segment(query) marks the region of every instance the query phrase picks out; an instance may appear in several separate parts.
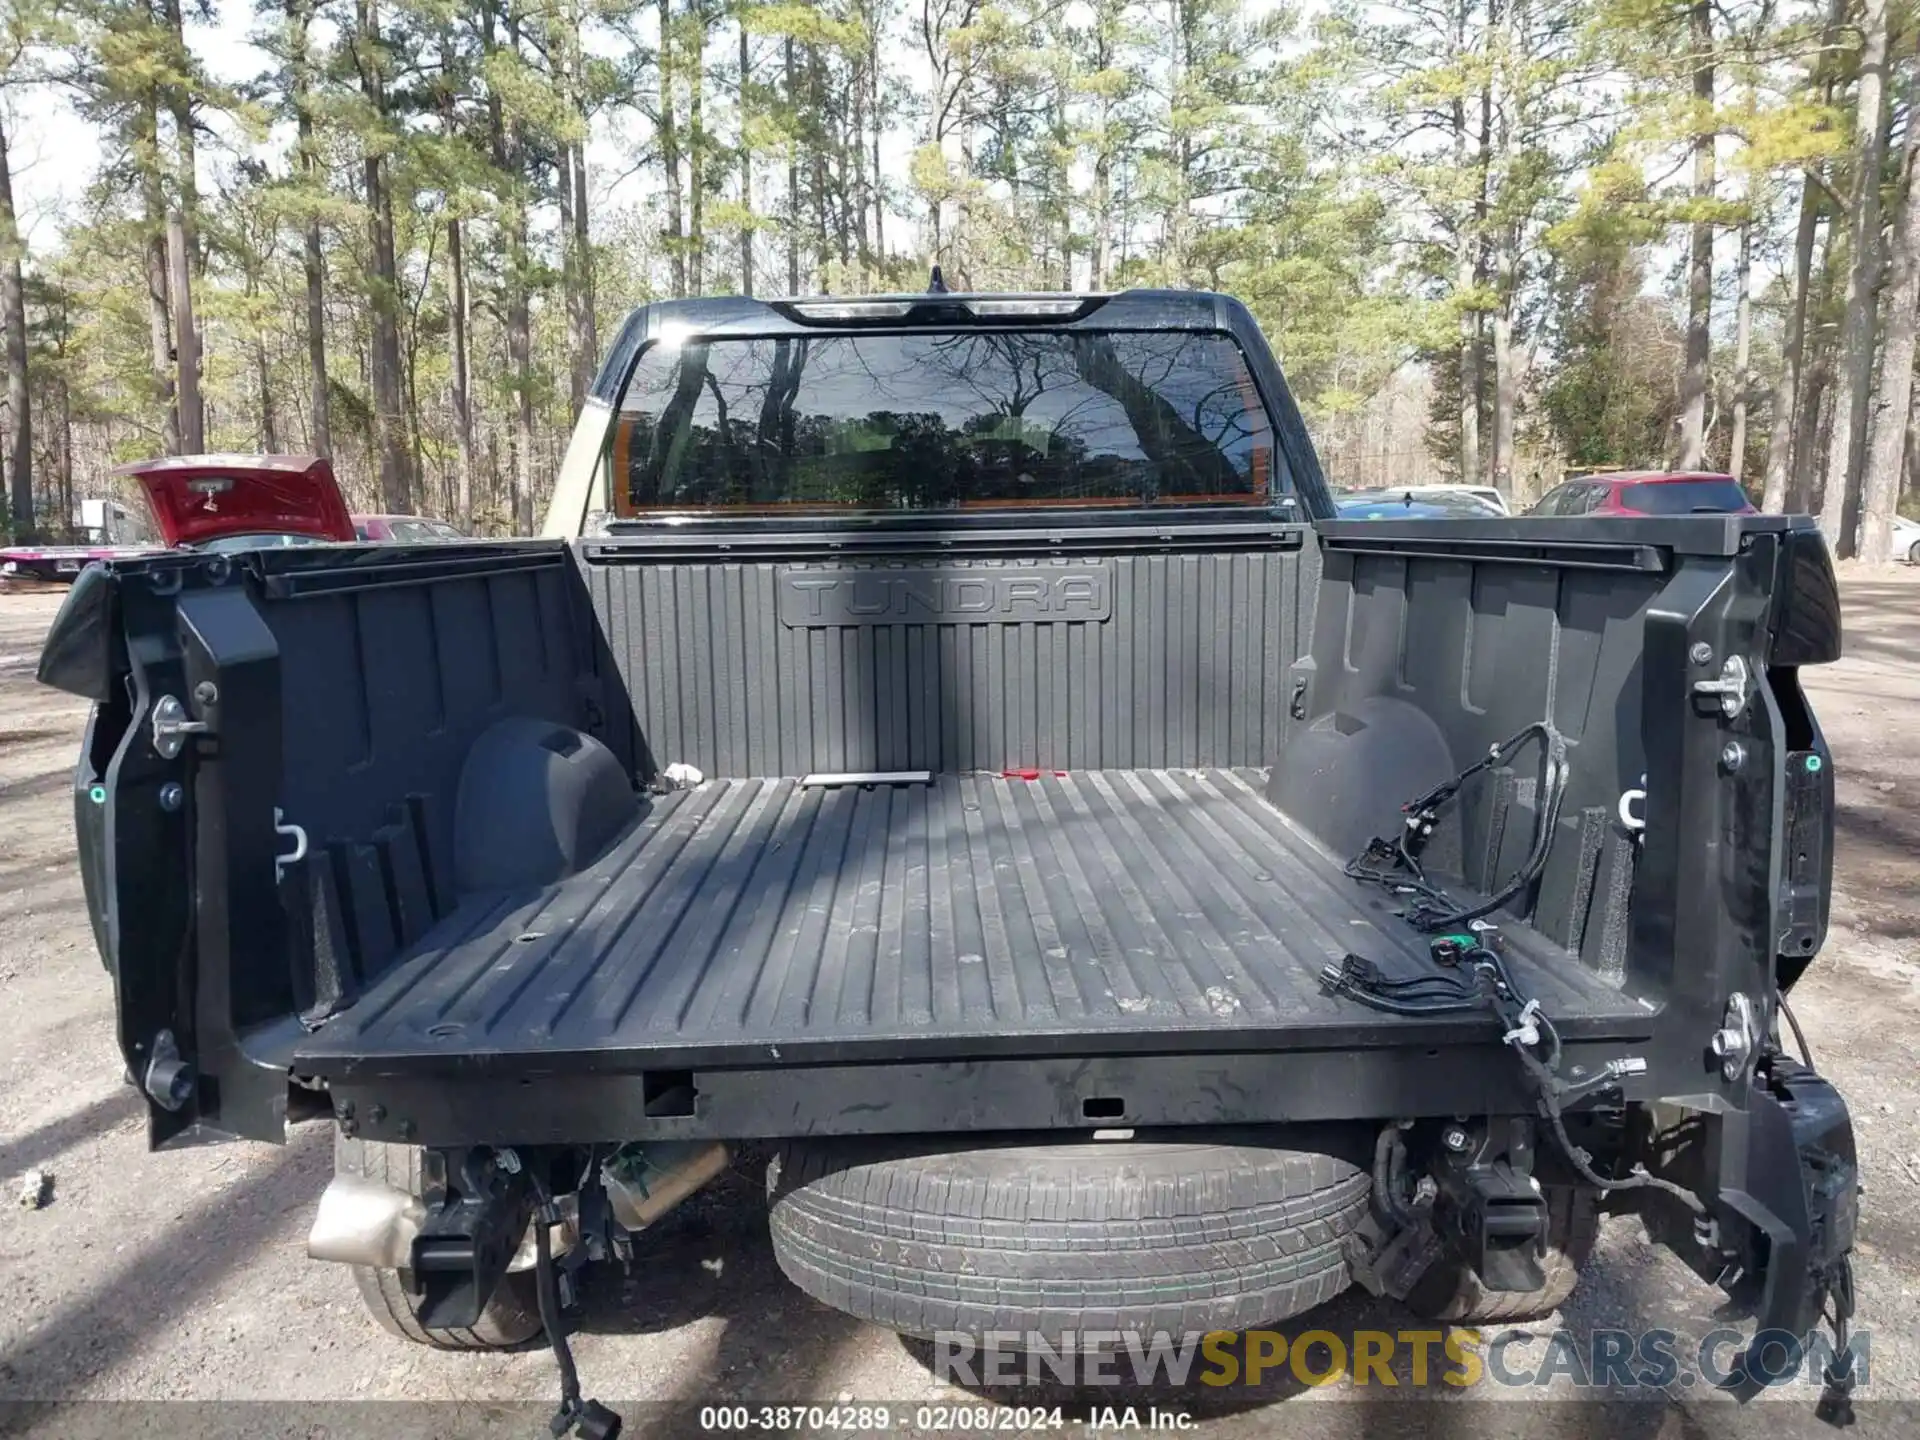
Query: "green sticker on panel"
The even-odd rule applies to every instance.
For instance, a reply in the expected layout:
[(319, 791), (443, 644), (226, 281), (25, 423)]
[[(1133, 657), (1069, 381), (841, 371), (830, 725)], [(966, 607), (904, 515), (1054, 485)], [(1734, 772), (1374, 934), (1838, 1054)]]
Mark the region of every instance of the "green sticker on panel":
[(1805, 762), (1805, 768), (1810, 773), (1816, 773), (1820, 771), (1823, 763), (1821, 757), (1817, 755), (1807, 755)]

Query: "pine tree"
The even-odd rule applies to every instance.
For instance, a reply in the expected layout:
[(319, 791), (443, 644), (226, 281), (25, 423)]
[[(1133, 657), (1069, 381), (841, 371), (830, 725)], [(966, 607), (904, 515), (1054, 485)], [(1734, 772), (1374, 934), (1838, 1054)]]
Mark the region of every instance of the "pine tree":
[(25, 246), (16, 214), (5, 104), (30, 86), (41, 83), (38, 49), (59, 38), (59, 25), (53, 12), (37, 0), (0, 0), (0, 329), (4, 330), (4, 398), (6, 403), (5, 488), (10, 527), (16, 541), (35, 537), (34, 451), (24, 270)]
[(1868, 436), (1876, 345), (1881, 219), (1881, 173), (1890, 122), (1886, 92), (1889, 27), (1887, 0), (1862, 0), (1858, 70), (1853, 119), (1850, 266), (1846, 282), (1844, 355), (1820, 523), (1840, 558), (1853, 556), (1858, 538), (1860, 479)]

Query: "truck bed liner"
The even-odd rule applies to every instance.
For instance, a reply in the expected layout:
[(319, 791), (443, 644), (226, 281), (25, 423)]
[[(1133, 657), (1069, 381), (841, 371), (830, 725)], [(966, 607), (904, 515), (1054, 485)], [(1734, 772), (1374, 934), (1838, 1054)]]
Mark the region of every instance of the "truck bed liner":
[[(790, 779), (721, 780), (654, 799), (640, 822), (588, 871), (542, 890), (468, 899), (350, 1009), (332, 1018), (300, 1051), (296, 1071), (330, 1077), (530, 1067), (543, 1071), (1032, 1054), (1397, 1044), (1485, 1035), (1487, 1020), (1392, 1017), (1324, 992), (1318, 972), (1351, 950), (1400, 975), (1426, 969), (1425, 942), (1262, 797), (1258, 771), (1114, 770), (1015, 778), (941, 774), (930, 786), (810, 788)], [(1510, 931), (1514, 971), (1568, 1036), (1645, 1035), (1652, 1013), (1533, 932)]]

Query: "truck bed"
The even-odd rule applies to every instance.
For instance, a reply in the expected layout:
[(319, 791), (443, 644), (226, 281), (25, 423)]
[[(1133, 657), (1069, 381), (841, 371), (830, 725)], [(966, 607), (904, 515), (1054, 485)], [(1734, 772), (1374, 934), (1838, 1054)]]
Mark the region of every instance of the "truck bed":
[[(1258, 771), (1110, 770), (1020, 778), (941, 774), (929, 785), (808, 787), (793, 779), (720, 780), (653, 799), (639, 822), (590, 869), (544, 889), (470, 899), (445, 918), (385, 978), (305, 1042), (294, 1068), (312, 1076), (415, 1075), (533, 1061), (543, 1070), (1128, 1051), (1400, 1044), (1486, 1034), (1486, 1019), (1391, 1017), (1324, 991), (1319, 971), (1351, 950), (1400, 975), (1429, 969), (1425, 941), (1263, 798)], [(1530, 930), (1509, 931), (1514, 972), (1568, 1036), (1644, 1035), (1651, 1012)]]

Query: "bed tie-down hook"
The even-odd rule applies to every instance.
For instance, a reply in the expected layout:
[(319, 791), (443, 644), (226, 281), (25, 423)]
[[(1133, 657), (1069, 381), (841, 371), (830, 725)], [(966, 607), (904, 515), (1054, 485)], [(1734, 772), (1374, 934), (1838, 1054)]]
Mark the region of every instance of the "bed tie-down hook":
[[(1644, 808), (1647, 796), (1646, 785), (1646, 776), (1641, 775), (1639, 786), (1622, 791), (1617, 804), (1617, 817), (1621, 826), (1637, 840), (1646, 828)], [(1640, 813), (1635, 813), (1635, 807), (1639, 807)]]
[(284, 879), (287, 868), (305, 859), (308, 855), (309, 845), (308, 836), (303, 827), (285, 820), (283, 810), (276, 806), (274, 810), (274, 828), (277, 835), (291, 839), (294, 848), (286, 853), (275, 853), (276, 884)]

